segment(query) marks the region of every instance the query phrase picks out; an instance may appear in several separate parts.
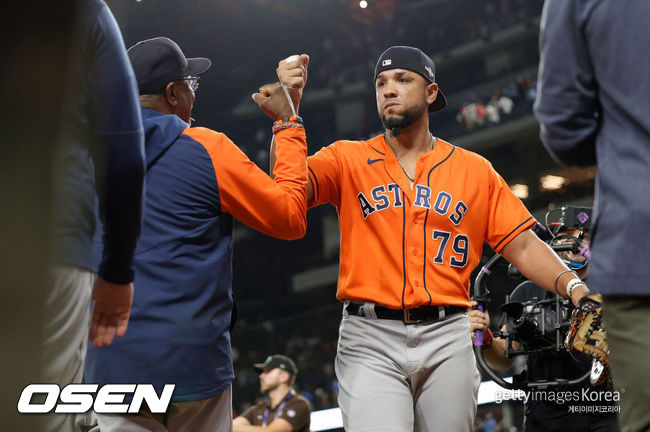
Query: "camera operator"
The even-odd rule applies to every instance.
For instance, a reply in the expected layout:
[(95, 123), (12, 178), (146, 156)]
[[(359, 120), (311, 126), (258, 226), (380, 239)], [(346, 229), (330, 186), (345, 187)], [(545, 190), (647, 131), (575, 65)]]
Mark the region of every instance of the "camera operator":
[[(573, 432), (618, 432), (616, 414), (618, 407), (609, 376), (601, 385), (591, 386), (588, 379), (584, 384), (571, 387), (552, 387), (546, 390), (533, 390), (524, 397), (525, 409), (525, 432), (544, 431), (566, 431), (569, 424)], [(536, 350), (526, 358), (525, 381), (554, 380), (560, 378), (572, 380), (584, 375), (592, 368), (592, 358), (580, 353), (570, 353), (564, 349)], [(486, 337), (483, 347), (483, 355), (489, 366), (497, 370), (506, 371), (512, 364), (515, 357), (506, 357), (506, 338), (492, 337), (489, 328), (490, 319), (488, 313), (474, 309), (469, 312), (472, 335), (478, 330), (483, 331)], [(590, 209), (577, 209), (589, 212), (589, 218), (583, 222), (574, 218), (577, 212), (575, 208), (565, 207), (560, 222), (555, 223), (551, 229), (554, 235), (551, 245), (577, 241), (588, 247), (590, 239), (589, 233)], [(509, 301), (522, 303), (540, 300), (552, 299), (556, 296), (529, 281), (525, 281), (514, 289)], [(576, 271), (581, 280), (585, 280), (588, 269), (588, 261), (584, 256), (567, 251), (557, 253), (568, 266)], [(499, 324), (502, 332), (509, 331), (505, 312)], [(544, 343), (539, 339), (530, 343), (533, 348), (537, 348)], [(513, 340), (511, 349), (519, 350), (522, 344)], [(547, 312), (553, 313), (555, 306), (554, 302)], [(567, 306), (573, 310), (573, 305), (569, 302)], [(472, 302), (473, 306), (477, 306), (477, 302)]]

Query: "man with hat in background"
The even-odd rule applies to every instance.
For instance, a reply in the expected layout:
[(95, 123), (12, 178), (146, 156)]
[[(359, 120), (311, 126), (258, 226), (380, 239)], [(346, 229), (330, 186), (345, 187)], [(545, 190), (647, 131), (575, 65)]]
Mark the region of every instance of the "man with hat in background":
[(277, 432), (308, 432), (310, 428), (310, 420), (311, 406), (307, 399), (296, 393), (293, 388), (298, 370), (293, 360), (285, 355), (278, 354), (268, 356), (264, 363), (260, 363), (253, 365), (260, 374), (260, 392), (270, 398), (249, 408), (242, 414), (233, 420), (233, 432), (254, 432), (263, 430)]
[[(330, 203), (337, 207), (341, 234), (341, 250), (337, 297), (344, 303), (335, 368), (339, 384), (338, 400), (346, 431), (398, 431), (457, 432), (473, 430), (480, 379), (473, 352), (466, 309), (470, 307), (469, 278), (480, 259), (485, 241), (539, 286), (567, 297), (566, 286), (576, 275), (530, 230), (536, 221), (485, 158), (435, 137), (429, 130), (429, 113), (442, 110), (447, 103), (435, 80), (435, 66), (431, 59), (416, 47), (396, 46), (387, 49), (377, 61), (374, 78), (378, 112), (386, 132), (366, 141), (337, 141), (309, 157), (308, 206)], [(585, 284), (574, 289), (572, 299), (575, 304), (588, 290)]]
[[(105, 349), (89, 348), (85, 376), (86, 383), (142, 383), (153, 384), (159, 396), (167, 383), (175, 386), (170, 405), (165, 413), (153, 413), (144, 406), (137, 414), (97, 414), (100, 431), (232, 431), (231, 383), (234, 378), (230, 338), (233, 305), (232, 286), (232, 257), (233, 217), (266, 234), (287, 240), (301, 238), (306, 230), (306, 140), (301, 118), (292, 116), (291, 103), (279, 86), (265, 86), (252, 97), (275, 122), (273, 131), (278, 144), (278, 163), (272, 179), (247, 158), (225, 135), (205, 128), (189, 128), (199, 77), (211, 64), (207, 58), (186, 58), (178, 45), (168, 38), (160, 37), (140, 42), (128, 50), (139, 88), (145, 134), (146, 172), (146, 193), (142, 234), (135, 255), (135, 276), (138, 288), (135, 292), (129, 330), (122, 340)], [(302, 55), (294, 62), (300, 65), (292, 76), (283, 75), (287, 62), (281, 61), (277, 72), (280, 80), (298, 104), (306, 75), (308, 56)]]

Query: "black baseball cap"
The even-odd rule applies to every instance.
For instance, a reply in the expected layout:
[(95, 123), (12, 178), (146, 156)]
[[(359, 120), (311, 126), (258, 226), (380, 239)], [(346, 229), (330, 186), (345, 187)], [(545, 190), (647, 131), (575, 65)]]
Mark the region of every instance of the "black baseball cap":
[(129, 48), (127, 52), (135, 74), (140, 94), (155, 94), (161, 91), (170, 82), (189, 76), (197, 76), (210, 68), (212, 62), (206, 58), (186, 58), (179, 46), (169, 38), (163, 37), (158, 37), (142, 41)]
[[(384, 51), (377, 62), (374, 76), (376, 81), (377, 76), (383, 71), (391, 69), (406, 69), (417, 73), (423, 76), (428, 82), (435, 83), (435, 66), (430, 57), (417, 48), (406, 46), (393, 46)], [(436, 98), (433, 103), (429, 105), (429, 112), (436, 112), (445, 108), (447, 104), (446, 98), (442, 91), (438, 88), (438, 93)]]
[(267, 357), (263, 363), (258, 363), (254, 364), (254, 368), (258, 371), (261, 372), (266, 370), (270, 370), (275, 368), (279, 368), (288, 372), (292, 375), (296, 375), (298, 371), (295, 363), (292, 359), (287, 356), (279, 354), (275, 354)]

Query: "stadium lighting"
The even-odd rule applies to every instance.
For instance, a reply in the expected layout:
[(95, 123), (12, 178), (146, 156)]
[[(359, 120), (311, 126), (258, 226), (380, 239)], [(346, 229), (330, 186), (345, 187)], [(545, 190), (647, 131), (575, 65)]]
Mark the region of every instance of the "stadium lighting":
[(527, 185), (523, 184), (515, 184), (510, 186), (510, 188), (514, 195), (520, 199), (525, 199), (529, 197), (529, 189)]
[(541, 176), (540, 181), (542, 189), (547, 190), (557, 190), (561, 188), (566, 182), (566, 178), (559, 176), (550, 175), (546, 175), (542, 177)]
[(368, 6), (368, 2), (366, 0), (362, 0), (359, 2), (359, 6), (363, 9), (364, 9)]

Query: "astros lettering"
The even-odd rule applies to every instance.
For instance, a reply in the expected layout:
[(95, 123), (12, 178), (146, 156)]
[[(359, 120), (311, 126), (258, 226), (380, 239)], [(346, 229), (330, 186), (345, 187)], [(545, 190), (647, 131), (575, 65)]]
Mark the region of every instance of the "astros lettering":
[[(377, 211), (381, 211), (391, 207), (401, 207), (404, 205), (401, 199), (398, 185), (394, 183), (386, 185), (375, 186), (370, 192), (374, 204), (360, 191), (357, 196), (362, 214), (365, 219), (373, 213)], [(412, 205), (427, 209), (431, 209), (431, 199), (432, 191), (428, 186), (417, 184), (414, 187), (416, 191), (415, 199)], [(451, 207), (451, 203), (454, 201), (452, 195), (444, 191), (440, 191), (437, 196), (433, 206), (433, 210), (440, 215), (446, 215)], [(464, 215), (468, 211), (468, 206), (462, 201), (458, 201), (454, 207), (453, 212), (449, 215), (449, 219), (456, 225), (459, 225)]]

